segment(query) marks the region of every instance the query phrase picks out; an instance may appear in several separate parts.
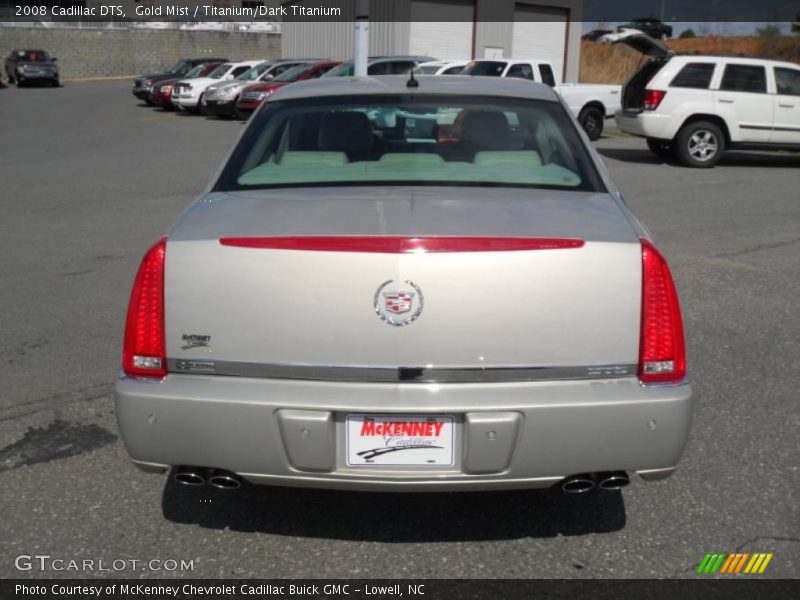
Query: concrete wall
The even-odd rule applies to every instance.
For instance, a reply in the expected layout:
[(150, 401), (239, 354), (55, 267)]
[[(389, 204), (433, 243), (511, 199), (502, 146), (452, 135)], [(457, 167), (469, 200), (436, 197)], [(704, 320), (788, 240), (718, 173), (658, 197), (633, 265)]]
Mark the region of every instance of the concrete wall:
[(124, 76), (162, 70), (183, 57), (224, 57), (235, 60), (279, 58), (281, 51), (280, 35), (271, 33), (248, 33), (166, 30), (120, 30), (5, 28), (0, 26), (0, 57), (4, 60), (13, 48), (44, 49), (57, 58), (62, 79), (87, 77)]

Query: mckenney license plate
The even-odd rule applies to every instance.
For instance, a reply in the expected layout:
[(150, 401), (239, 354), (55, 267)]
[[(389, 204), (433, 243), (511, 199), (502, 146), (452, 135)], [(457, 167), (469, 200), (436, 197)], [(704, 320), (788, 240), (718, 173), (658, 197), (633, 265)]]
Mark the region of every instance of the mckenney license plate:
[(455, 431), (454, 418), (450, 416), (367, 415), (348, 415), (346, 422), (347, 432), (347, 466), (380, 466), (384, 465), (407, 466), (454, 466), (454, 447)]

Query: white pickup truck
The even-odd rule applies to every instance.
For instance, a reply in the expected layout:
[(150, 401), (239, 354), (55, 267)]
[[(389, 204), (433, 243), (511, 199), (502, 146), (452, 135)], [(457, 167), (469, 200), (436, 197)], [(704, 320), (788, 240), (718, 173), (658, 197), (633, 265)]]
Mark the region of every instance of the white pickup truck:
[(582, 84), (558, 83), (551, 63), (547, 61), (520, 59), (481, 59), (470, 62), (459, 74), (463, 75), (509, 77), (521, 78), (548, 85), (553, 88), (563, 99), (590, 139), (595, 140), (601, 136), (605, 118), (612, 118), (621, 107), (621, 85)]

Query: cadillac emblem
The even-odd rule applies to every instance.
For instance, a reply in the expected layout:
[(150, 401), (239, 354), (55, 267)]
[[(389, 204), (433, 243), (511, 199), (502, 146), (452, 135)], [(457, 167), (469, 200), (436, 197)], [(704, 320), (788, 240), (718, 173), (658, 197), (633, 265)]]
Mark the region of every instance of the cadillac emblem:
[(416, 320), (422, 311), (424, 303), (424, 298), (421, 290), (414, 282), (407, 280), (400, 282), (392, 280), (387, 280), (379, 286), (374, 297), (374, 308), (378, 316), (386, 323), (395, 326), (405, 326)]

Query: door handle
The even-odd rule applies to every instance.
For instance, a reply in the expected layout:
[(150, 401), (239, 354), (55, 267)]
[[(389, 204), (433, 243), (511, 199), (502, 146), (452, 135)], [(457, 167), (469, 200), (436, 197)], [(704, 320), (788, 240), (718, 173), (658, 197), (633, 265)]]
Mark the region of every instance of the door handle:
[(731, 99), (720, 98), (719, 101), (720, 103), (724, 103), (731, 104), (735, 102), (735, 100)]
[(795, 106), (794, 104), (784, 103), (779, 103), (779, 107), (790, 108), (794, 107)]

